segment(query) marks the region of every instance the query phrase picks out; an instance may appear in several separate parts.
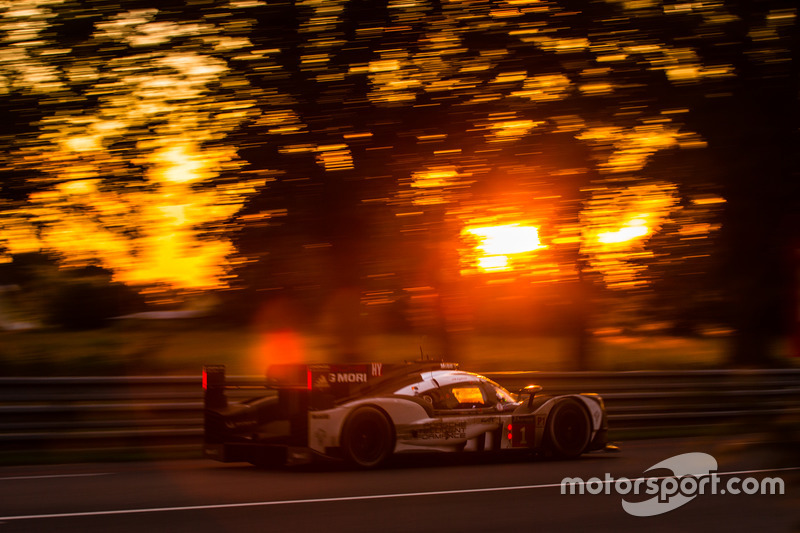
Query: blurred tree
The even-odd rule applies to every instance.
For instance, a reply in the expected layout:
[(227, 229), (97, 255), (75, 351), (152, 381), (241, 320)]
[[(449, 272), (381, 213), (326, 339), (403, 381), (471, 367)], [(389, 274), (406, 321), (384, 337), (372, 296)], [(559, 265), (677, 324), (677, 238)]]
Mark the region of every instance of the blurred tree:
[(131, 288), (123, 284), (110, 282), (110, 277), (87, 276), (73, 277), (66, 274), (60, 276), (58, 285), (51, 289), (55, 292), (48, 299), (48, 308), (47, 323), (70, 330), (96, 329), (108, 326), (113, 318), (139, 311), (144, 307), (144, 299)]
[[(729, 6), (720, 1), (668, 5), (652, 0), (562, 1), (304, 0), (293, 3), (240, 0), (189, 6), (168, 1), (128, 12), (111, 3), (97, 10), (42, 0), (31, 11), (3, 10), (0, 29), (20, 53), (0, 60), (9, 103), (4, 111), (17, 126), (5, 136), (7, 179), (3, 183), (5, 246), (13, 252), (42, 245), (56, 248), (80, 230), (96, 237), (94, 247), (77, 247), (73, 263), (97, 256), (122, 280), (183, 282), (196, 266), (193, 287), (211, 286), (235, 268), (238, 286), (252, 294), (254, 310), (273, 293), (305, 300), (309, 314), (327, 308), (343, 356), (355, 358), (365, 309), (407, 302), (409, 321), (439, 334), (447, 348), (454, 332), (470, 327), (468, 297), (506, 282), (532, 297), (542, 282), (559, 287), (552, 298), (570, 302), (578, 369), (589, 365), (587, 336), (599, 288), (640, 296), (658, 289), (662, 307), (681, 315), (686, 305), (670, 295), (703, 289), (703, 301), (736, 298), (733, 320), (740, 335), (736, 361), (756, 361), (764, 352), (768, 324), (777, 323), (783, 276), (771, 277), (778, 267), (796, 191), (785, 185), (796, 166), (779, 156), (791, 148), (796, 119), (779, 111), (796, 93), (794, 8), (774, 2)], [(726, 208), (724, 249), (734, 259), (727, 288), (704, 284), (718, 257), (711, 255), (721, 207)], [(486, 253), (492, 229), (517, 225), (536, 232), (535, 244)], [(709, 158), (696, 167), (684, 148), (705, 148)], [(755, 230), (755, 217), (766, 216), (769, 236)], [(16, 103), (37, 107), (32, 115), (17, 111)], [(751, 180), (756, 170), (768, 173), (766, 182)], [(772, 99), (766, 104), (758, 95), (763, 88)], [(147, 254), (160, 249), (161, 263)], [(689, 314), (703, 315), (705, 303)]]
[(242, 167), (228, 134), (255, 115), (254, 90), (228, 63), (247, 63), (253, 45), (246, 39), (247, 20), (211, 13), (191, 23), (175, 19), (175, 13), (148, 8), (102, 12), (79, 4), (45, 1), (11, 2), (0, 8), (0, 36), (6, 52), (0, 60), (0, 90), (13, 127), (2, 132), (3, 196), (0, 200), (0, 245), (4, 261), (12, 254), (44, 250), (58, 253), (66, 266), (100, 264), (114, 272), (115, 279), (134, 285), (165, 284), (186, 291), (224, 286), (228, 258), (234, 251), (225, 234), (225, 223), (264, 180), (253, 176), (229, 175)]
[(93, 329), (107, 326), (112, 318), (141, 311), (145, 308), (145, 299), (129, 286), (111, 281), (113, 272), (94, 266), (72, 269), (59, 268), (57, 258), (38, 253), (16, 254), (11, 262), (0, 264), (0, 286), (12, 286), (16, 289), (12, 303), (4, 306), (11, 315), (22, 318), (27, 327), (54, 326), (72, 330)]
[(718, 48), (714, 53), (724, 55), (734, 65), (737, 75), (723, 90), (696, 107), (695, 121), (708, 140), (710, 150), (722, 173), (722, 193), (727, 201), (721, 234), (721, 258), (725, 265), (723, 280), (726, 298), (730, 306), (731, 324), (736, 332), (732, 350), (732, 362), (742, 365), (770, 364), (776, 340), (790, 332), (798, 298), (794, 281), (798, 267), (795, 253), (800, 235), (800, 174), (798, 156), (800, 114), (798, 68), (800, 45), (796, 3), (778, 1), (756, 2), (731, 2), (730, 11), (735, 18), (714, 41)]

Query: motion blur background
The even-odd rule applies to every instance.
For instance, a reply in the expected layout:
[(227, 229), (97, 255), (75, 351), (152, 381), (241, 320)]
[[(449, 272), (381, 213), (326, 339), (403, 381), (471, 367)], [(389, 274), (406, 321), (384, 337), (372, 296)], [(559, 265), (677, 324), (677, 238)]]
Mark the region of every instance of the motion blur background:
[(424, 354), (487, 370), (639, 369), (796, 366), (800, 328), (800, 221), (798, 217), (798, 28), (795, 2), (463, 0), (138, 1), (9, 0), (0, 7), (0, 375), (197, 374), (203, 362), (227, 363), (233, 373), (260, 374), (271, 363), (329, 360), (394, 362)]

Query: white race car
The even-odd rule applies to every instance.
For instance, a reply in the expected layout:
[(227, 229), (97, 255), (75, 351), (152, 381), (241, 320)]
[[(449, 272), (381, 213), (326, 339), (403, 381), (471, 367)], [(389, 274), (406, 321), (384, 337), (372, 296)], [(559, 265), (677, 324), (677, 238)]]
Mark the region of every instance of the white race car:
[(382, 465), (394, 455), (410, 452), (481, 452), (511, 450), (530, 450), (564, 458), (574, 458), (588, 451), (606, 447), (607, 417), (603, 401), (597, 394), (540, 395), (541, 387), (533, 384), (514, 394), (484, 376), (458, 370), (454, 363), (423, 362), (394, 365), (377, 363), (351, 364), (273, 365), (257, 397), (230, 404), (225, 390), (242, 387), (226, 385), (224, 366), (204, 366), (203, 383), (205, 391), (204, 456), (226, 462), (242, 461), (257, 464), (308, 462), (316, 456), (343, 459), (359, 467), (370, 468)]

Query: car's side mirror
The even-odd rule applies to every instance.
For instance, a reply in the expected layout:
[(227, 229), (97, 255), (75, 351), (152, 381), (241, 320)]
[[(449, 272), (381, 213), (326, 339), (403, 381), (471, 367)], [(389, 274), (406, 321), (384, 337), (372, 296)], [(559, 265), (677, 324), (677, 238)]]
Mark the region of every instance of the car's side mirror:
[(521, 389), (518, 393), (518, 400), (522, 403), (526, 403), (529, 405), (537, 393), (544, 389), (539, 385), (529, 385)]

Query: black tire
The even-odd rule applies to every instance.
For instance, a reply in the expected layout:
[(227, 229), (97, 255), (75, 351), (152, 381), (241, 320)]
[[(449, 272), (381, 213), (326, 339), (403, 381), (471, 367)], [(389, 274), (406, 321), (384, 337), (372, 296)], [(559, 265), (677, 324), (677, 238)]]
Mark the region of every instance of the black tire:
[(552, 409), (549, 414), (546, 433), (549, 450), (557, 457), (565, 459), (575, 458), (581, 455), (589, 445), (591, 434), (591, 422), (586, 409), (575, 400), (569, 398), (558, 402)]
[(383, 412), (373, 407), (365, 406), (356, 409), (348, 418), (343, 429), (341, 439), (341, 445), (344, 456), (349, 462), (361, 468), (374, 468), (383, 464), (391, 457), (394, 447), (394, 434), (392, 424)]

